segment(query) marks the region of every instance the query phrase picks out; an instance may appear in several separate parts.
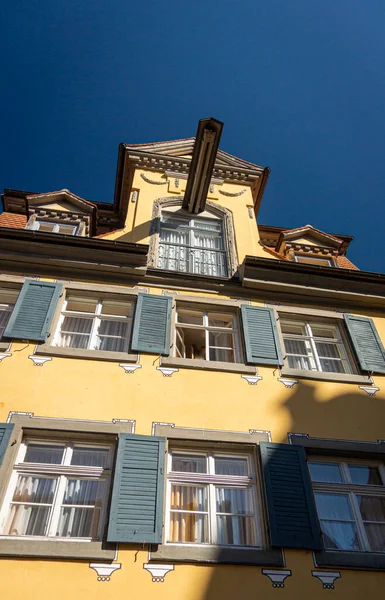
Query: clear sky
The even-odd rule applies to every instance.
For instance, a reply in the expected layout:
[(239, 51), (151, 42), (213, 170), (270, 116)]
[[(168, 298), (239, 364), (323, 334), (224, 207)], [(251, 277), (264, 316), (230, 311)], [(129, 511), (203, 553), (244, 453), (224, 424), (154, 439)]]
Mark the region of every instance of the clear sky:
[(363, 270), (385, 272), (384, 250), (385, 130), (384, 117), (385, 95), (385, 0), (197, 0), (193, 1), (53, 0), (15, 0), (2, 6), (1, 51), (2, 73), (1, 96), (2, 138), (0, 164), (0, 186), (39, 192), (67, 188), (88, 200), (112, 201), (119, 142), (140, 143), (194, 136), (199, 118), (212, 116), (225, 122), (221, 146), (227, 152), (272, 169), (258, 222), (293, 228), (308, 223), (328, 232), (355, 235), (348, 255)]

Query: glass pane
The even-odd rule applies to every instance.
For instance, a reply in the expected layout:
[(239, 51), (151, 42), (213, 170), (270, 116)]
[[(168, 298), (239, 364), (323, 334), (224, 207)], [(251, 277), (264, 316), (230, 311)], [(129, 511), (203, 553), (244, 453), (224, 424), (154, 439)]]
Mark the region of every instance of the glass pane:
[(233, 315), (215, 314), (209, 314), (208, 316), (208, 320), (209, 326), (213, 327), (228, 328), (233, 328), (234, 323), (233, 322), (234, 320)]
[(188, 513), (176, 513), (170, 512), (170, 521), (169, 542), (208, 543), (208, 520), (207, 515)]
[(69, 296), (67, 303), (66, 310), (71, 311), (84, 312), (95, 313), (97, 304), (97, 299), (91, 298), (82, 298), (74, 296)]
[(281, 322), (281, 327), (283, 335), (284, 334), (301, 335), (305, 335), (306, 333), (304, 324), (300, 323), (295, 323)]
[(349, 502), (348, 495), (342, 494), (319, 493), (315, 493), (315, 497), (319, 519), (338, 520), (353, 520)]
[(74, 317), (68, 317), (66, 316), (63, 321), (61, 328), (61, 332), (66, 332), (78, 334), (90, 334), (93, 322), (93, 319), (88, 318)]
[(296, 254), (297, 262), (309, 264), (314, 264), (324, 266), (331, 266), (330, 260), (328, 259), (316, 258), (297, 255)]
[(254, 518), (252, 517), (217, 516), (217, 537), (218, 535), (217, 543), (221, 545), (238, 545), (245, 546), (256, 545), (255, 527)]
[(68, 235), (72, 235), (75, 231), (78, 228), (75, 226), (60, 224), (58, 224), (59, 233)]
[(328, 372), (345, 373), (344, 364), (341, 360), (334, 360), (322, 359), (321, 357), (320, 361), (321, 367), (323, 372)]
[(317, 342), (316, 345), (317, 351), (319, 356), (323, 358), (335, 358), (339, 359), (340, 357), (339, 349), (337, 344), (327, 343), (321, 342)]
[(93, 320), (74, 317), (65, 317), (61, 327), (61, 331), (59, 332), (58, 339), (55, 345), (62, 347), (70, 347), (74, 348), (87, 349), (88, 347)]
[[(169, 244), (165, 244), (159, 243), (158, 262), (157, 264), (158, 268), (183, 272), (187, 272), (190, 270), (189, 263), (189, 252), (188, 248)], [(186, 238), (186, 243), (189, 241)], [(162, 233), (162, 239), (164, 237)]]
[(240, 515), (253, 514), (253, 508), (250, 490), (231, 488), (216, 487), (216, 513), (227, 513)]
[(40, 536), (46, 535), (46, 530), (51, 507), (47, 506), (34, 506), (20, 504), (22, 505), (12, 505), (5, 525), (4, 532), (5, 535), (15, 535), (19, 536), (23, 535)]
[(325, 547), (330, 549), (347, 550), (359, 550), (360, 548), (358, 535), (356, 527), (354, 523), (346, 523), (335, 521), (321, 521), (321, 528), (323, 532), (323, 536)]
[(171, 494), (171, 509), (176, 509), (188, 511), (200, 511), (204, 512), (207, 511), (207, 488), (205, 487), (192, 486), (172, 485)]
[(63, 456), (64, 450), (64, 445), (47, 445), (35, 443), (28, 443), (25, 456), (23, 462), (40, 463), (57, 464), (61, 464)]
[(197, 329), (183, 328), (182, 326), (178, 326), (178, 329), (182, 338), (184, 342), (184, 350), (186, 358), (195, 359), (206, 359), (206, 346), (205, 329)]
[(308, 357), (296, 356), (288, 356), (288, 363), (290, 368), (295, 369), (308, 370), (312, 370), (313, 365)]
[(334, 339), (337, 339), (338, 335), (337, 334), (337, 329), (334, 327), (326, 327), (322, 325), (318, 325), (311, 323), (310, 323), (313, 335), (313, 336), (318, 337)]
[(293, 354), (302, 355), (306, 356), (311, 353), (310, 352), (310, 348), (307, 347), (307, 342), (301, 340), (291, 339), (285, 339), (284, 341), (286, 352)]
[(210, 346), (226, 348), (233, 348), (233, 334), (227, 333), (209, 332), (209, 344)]
[(198, 229), (208, 231), (217, 232), (221, 232), (221, 222), (219, 221), (209, 220), (205, 220), (197, 218), (195, 219), (194, 220), (194, 229)]
[(362, 517), (363, 521), (385, 521), (385, 498), (379, 497), (369, 496), (363, 495), (361, 496), (357, 496), (357, 499)]
[(201, 312), (196, 312), (178, 311), (178, 323), (185, 323), (195, 325), (203, 325), (203, 313)]
[(212, 361), (229, 362), (233, 363), (235, 362), (234, 351), (232, 350), (214, 348), (210, 348), (209, 353), (209, 360)]
[(104, 482), (97, 480), (68, 479), (67, 481), (65, 495), (64, 494), (63, 504), (90, 505), (95, 505), (100, 507), (102, 503), (102, 495), (104, 484)]
[(51, 504), (53, 501), (56, 488), (57, 480), (56, 478), (49, 478), (23, 475), (19, 475), (13, 498), (13, 501), (18, 502), (32, 503)]
[(127, 303), (120, 302), (108, 300), (102, 302), (102, 314), (114, 315), (119, 316), (125, 316), (129, 317), (132, 312), (132, 303), (127, 302)]
[(195, 455), (181, 454), (172, 453), (172, 465), (171, 470), (174, 471), (184, 472), (201, 473), (207, 473), (207, 460), (205, 455), (199, 456)]
[(352, 482), (356, 484), (363, 485), (383, 485), (381, 479), (379, 471), (377, 467), (349, 465), (349, 470)]
[(99, 509), (87, 508), (62, 507), (56, 536), (63, 537), (78, 537), (97, 538), (101, 511)]
[(339, 464), (328, 463), (314, 462), (309, 462), (308, 465), (312, 481), (321, 482), (328, 482), (337, 483), (343, 481)]
[(54, 223), (53, 223), (38, 221), (39, 225), (39, 231), (48, 232), (53, 232), (55, 225)]
[(97, 343), (97, 349), (107, 351), (123, 352), (128, 350), (128, 340), (131, 328), (131, 321), (124, 321), (126, 322), (102, 320), (99, 327)]
[(371, 550), (375, 552), (385, 552), (385, 525), (375, 524), (370, 524), (366, 523), (365, 528), (368, 538)]
[(215, 457), (215, 474), (222, 475), (248, 476), (248, 463), (247, 458), (225, 457)]
[(98, 467), (106, 467), (108, 460), (109, 453), (109, 449), (105, 448), (92, 448), (74, 447), (71, 462), (72, 465), (80, 465)]

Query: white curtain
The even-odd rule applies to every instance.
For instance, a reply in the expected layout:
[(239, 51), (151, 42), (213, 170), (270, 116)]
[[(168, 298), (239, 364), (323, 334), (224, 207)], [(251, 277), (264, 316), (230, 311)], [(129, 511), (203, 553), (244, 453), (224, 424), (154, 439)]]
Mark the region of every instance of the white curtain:
[[(96, 480), (88, 480), (68, 479), (67, 485), (59, 522), (56, 535), (62, 537), (97, 537), (100, 514), (101, 502), (101, 487), (104, 483)], [(77, 506), (66, 506), (64, 505), (79, 505)]]
[(124, 322), (116, 321), (102, 320), (98, 332), (98, 342), (97, 349), (105, 351), (123, 352), (128, 350), (128, 340), (131, 322), (125, 321)]
[(342, 494), (316, 493), (315, 496), (318, 514), (320, 521), (324, 539), (325, 547), (332, 549), (351, 550), (360, 550), (360, 545), (356, 527), (350, 507), (348, 495)]
[(230, 514), (217, 514), (217, 544), (246, 545), (255, 545), (255, 535), (253, 513), (252, 500), (250, 494), (250, 490), (245, 490), (233, 488), (226, 488), (216, 487), (216, 509), (217, 513), (232, 513)]
[[(226, 274), (224, 255), (222, 248), (222, 239), (221, 234), (214, 235), (206, 234), (199, 232), (199, 234), (195, 233), (194, 265), (194, 272), (206, 275), (217, 276), (225, 276)], [(218, 252), (212, 250), (214, 250), (221, 250)]]
[(76, 317), (68, 317), (66, 316), (63, 321), (61, 328), (60, 337), (57, 344), (60, 347), (69, 347), (74, 348), (87, 349), (88, 347), (91, 329), (93, 320), (91, 319)]
[(5, 528), (5, 533), (9, 535), (30, 535), (41, 536), (46, 534), (46, 528), (51, 508), (51, 506), (39, 506), (39, 504), (52, 504), (57, 483), (57, 479), (46, 478), (42, 478), (31, 476), (21, 476), (20, 474), (17, 484), (13, 500), (22, 504), (12, 504), (10, 510)]
[[(207, 491), (206, 487), (173, 485), (171, 493), (171, 505), (170, 524), (169, 541), (174, 542), (180, 542), (203, 543), (208, 541), (207, 514), (200, 514), (192, 511), (196, 511), (207, 512)], [(181, 510), (187, 512), (172, 512), (173, 509)]]
[(8, 310), (0, 309), (0, 340), (9, 320), (12, 310), (14, 305), (8, 305)]
[(184, 230), (169, 230), (161, 228), (158, 262), (158, 267), (167, 270), (174, 270), (184, 272), (188, 272), (188, 248), (180, 245), (188, 246), (189, 240), (188, 231)]

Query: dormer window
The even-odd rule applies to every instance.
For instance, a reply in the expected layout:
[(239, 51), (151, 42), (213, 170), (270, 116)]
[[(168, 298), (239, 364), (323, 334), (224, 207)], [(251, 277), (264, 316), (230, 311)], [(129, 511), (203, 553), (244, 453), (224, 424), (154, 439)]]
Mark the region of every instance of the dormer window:
[(295, 254), (294, 259), (296, 262), (308, 264), (315, 265), (330, 267), (334, 267), (336, 266), (332, 258), (324, 257), (312, 256), (304, 254)]
[(57, 233), (68, 235), (76, 235), (79, 226), (64, 223), (47, 221), (40, 220), (36, 219), (32, 225), (30, 229), (37, 230), (44, 232)]

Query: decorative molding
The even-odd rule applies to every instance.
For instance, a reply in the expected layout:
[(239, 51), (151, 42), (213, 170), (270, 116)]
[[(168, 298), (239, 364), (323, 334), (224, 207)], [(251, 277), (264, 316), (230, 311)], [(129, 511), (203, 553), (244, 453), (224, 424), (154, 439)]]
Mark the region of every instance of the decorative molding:
[(7, 419), (7, 423), (11, 422), (13, 416), (18, 415), (16, 416), (30, 417), (28, 418), (33, 419), (52, 421), (58, 421), (62, 422), (64, 421), (82, 423), (110, 424), (130, 423), (132, 429), (131, 433), (134, 433), (135, 429), (136, 421), (134, 420), (122, 419), (116, 419), (114, 418), (110, 421), (105, 421), (89, 419), (77, 419), (57, 417), (35, 416), (33, 412), (10, 411)]
[(178, 188), (180, 187), (180, 180), (181, 179), (177, 178), (175, 180), (175, 187)]
[(263, 569), (262, 574), (267, 576), (272, 582), (272, 587), (277, 588), (284, 588), (284, 583), (287, 577), (291, 576), (292, 574), (291, 570), (271, 570)]
[(210, 193), (213, 194), (215, 189), (214, 184), (212, 183), (210, 183), (209, 190)]
[(42, 367), (46, 362), (51, 361), (52, 361), (52, 357), (41, 357), (34, 355), (32, 355), (27, 358), (31, 359), (34, 365), (35, 366)]
[(328, 572), (316, 571), (312, 571), (312, 576), (317, 578), (322, 582), (324, 590), (325, 589), (335, 589), (335, 587), (334, 583), (336, 579), (341, 578), (341, 576), (340, 572)]
[(0, 356), (0, 362), (5, 358), (6, 358), (12, 355), (11, 353), (1, 353)]
[(167, 573), (174, 570), (175, 566), (170, 564), (150, 564), (146, 563), (148, 564), (143, 564), (143, 568), (151, 574), (152, 578), (152, 582), (158, 582), (162, 583)]
[(133, 190), (131, 196), (131, 201), (132, 203), (136, 203), (138, 198), (138, 190)]
[(162, 181), (152, 180), (142, 173), (140, 175), (143, 180), (148, 183), (155, 185), (165, 185), (169, 182), (166, 180), (167, 181)]
[(362, 386), (358, 386), (359, 388), (367, 393), (367, 395), (371, 396), (375, 396), (376, 392), (377, 392), (381, 389), (377, 387), (370, 387)]
[(134, 374), (136, 370), (142, 368), (142, 365), (134, 364), (124, 364), (122, 363), (118, 365), (123, 368), (126, 374)]
[(111, 575), (117, 570), (121, 569), (121, 563), (110, 564), (106, 563), (107, 564), (101, 563), (89, 563), (89, 567), (95, 570), (98, 576), (97, 580), (101, 582), (106, 582), (110, 581)]
[(223, 190), (219, 190), (219, 193), (225, 196), (230, 197), (237, 197), (242, 195), (246, 193), (248, 189), (244, 189), (239, 192), (231, 192)]
[(7, 423), (10, 423), (13, 416), (16, 415), (23, 416), (27, 417), (32, 418), (34, 417), (34, 413), (28, 412), (10, 411), (7, 418)]
[(251, 206), (247, 206), (249, 217), (249, 218), (254, 219), (254, 208)]
[(151, 435), (154, 436), (155, 434), (155, 430), (157, 425), (162, 426), (166, 426), (171, 428), (175, 428), (175, 424), (174, 423), (162, 422), (153, 422), (152, 425), (152, 431)]
[(282, 378), (278, 378), (277, 381), (282, 383), (286, 388), (294, 388), (292, 387), (300, 382), (297, 380), (293, 380)]
[(266, 434), (267, 438), (268, 436), (268, 441), (270, 442), (272, 441), (271, 432), (268, 430), (259, 430), (249, 429), (249, 433), (252, 435), (253, 434), (259, 433), (262, 434)]
[(164, 377), (171, 377), (174, 373), (179, 372), (179, 369), (177, 368), (173, 368), (163, 367), (159, 366), (161, 367), (156, 367), (157, 370), (161, 371)]
[(259, 381), (263, 379), (263, 377), (259, 376), (248, 376), (242, 375), (241, 378), (245, 379), (248, 383), (250, 385), (256, 385), (258, 382)]

